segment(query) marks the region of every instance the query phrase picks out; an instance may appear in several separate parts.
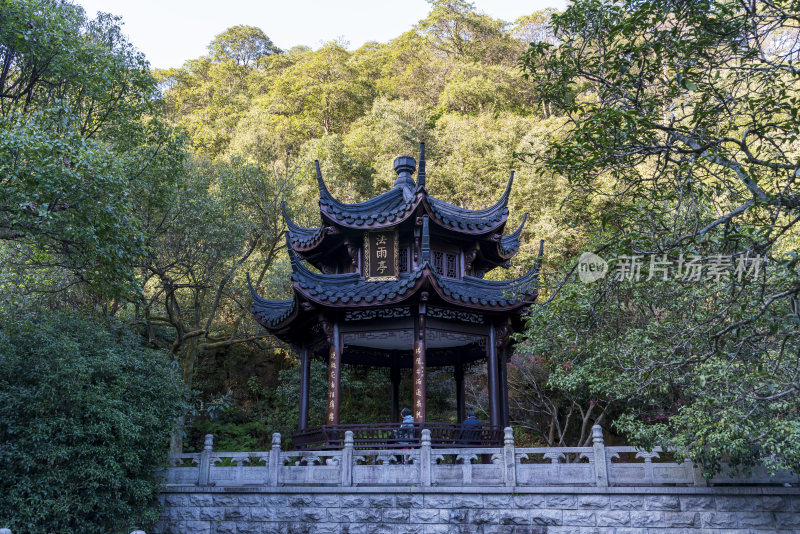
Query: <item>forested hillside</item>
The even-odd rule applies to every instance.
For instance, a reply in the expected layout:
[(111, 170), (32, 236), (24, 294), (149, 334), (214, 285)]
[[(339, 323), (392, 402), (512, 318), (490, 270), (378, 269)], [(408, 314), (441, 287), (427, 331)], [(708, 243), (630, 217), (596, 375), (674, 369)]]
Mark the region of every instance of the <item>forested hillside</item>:
[[(315, 51), (303, 46), (281, 51), (261, 29), (249, 26), (231, 27), (208, 44), (209, 54), (156, 74), (164, 96), (164, 118), (187, 138), (195, 165), (222, 173), (226, 181), (190, 184), (211, 191), (220, 185), (230, 191), (231, 201), (220, 220), (171, 221), (171, 232), (179, 225), (192, 235), (185, 246), (207, 241), (206, 233), (220, 237), (208, 254), (219, 255), (220, 265), (211, 273), (206, 251), (196, 259), (212, 289), (179, 288), (175, 297), (200, 301), (203, 318), (184, 328), (200, 330), (218, 305), (211, 327), (218, 330), (177, 348), (193, 386), (229, 410), (214, 421), (200, 420), (198, 430), (222, 433), (218, 421), (244, 422), (251, 440), (265, 445), (270, 430), (289, 431), (296, 416), (296, 370), (292, 356), (260, 333), (248, 315), (244, 276), (250, 271), (259, 291), (275, 299), (289, 295), (288, 257), (281, 249), (283, 228), (277, 205), (284, 199), (292, 219), (307, 226), (318, 226), (317, 186), (312, 163), (317, 158), (334, 196), (348, 202), (365, 200), (392, 188), (394, 157), (417, 154), (419, 142), (426, 142), (428, 187), (432, 194), (472, 210), (492, 205), (502, 192), (512, 170), (516, 171), (509, 228), (517, 226), (528, 211), (522, 249), (512, 269), (495, 271), (491, 276), (514, 277), (527, 270), (540, 238), (545, 240), (549, 258), (573, 257), (585, 239), (577, 214), (564, 204), (566, 182), (534, 161), (565, 123), (524, 76), (519, 60), (531, 40), (553, 42), (549, 11), (534, 13), (510, 24), (479, 13), (468, 2), (432, 2), (430, 14), (409, 31), (387, 43), (369, 43), (351, 52), (344, 43), (328, 42)], [(386, 421), (390, 414), (388, 379), (381, 371), (350, 369), (343, 415), (345, 422)], [(430, 387), (435, 417), (448, 421), (454, 417), (452, 379), (443, 371)], [(151, 287), (163, 287), (166, 276), (176, 280), (189, 274), (176, 265), (152, 276)], [(483, 385), (478, 378), (472, 385), (472, 403), (483, 406)], [(323, 414), (324, 394), (318, 394), (310, 416), (315, 423)], [(175, 331), (172, 319), (150, 321), (155, 329), (169, 327)], [(318, 392), (324, 391), (324, 370), (314, 369)], [(160, 299), (152, 304), (153, 315), (163, 316)], [(194, 202), (210, 202), (195, 190), (190, 194)], [(165, 254), (175, 254), (174, 247), (165, 246)], [(278, 381), (274, 372), (286, 368)], [(230, 423), (228, 431), (242, 432)]]
[[(589, 443), (591, 424), (601, 424), (615, 438), (642, 445), (666, 444), (713, 472), (723, 459), (749, 466), (766, 456), (773, 467), (800, 467), (800, 220), (800, 122), (800, 15), (795, 1), (743, 2), (736, 0), (575, 0), (564, 13), (543, 10), (510, 22), (493, 19), (463, 0), (431, 0), (429, 14), (402, 36), (352, 50), (342, 41), (285, 50), (268, 38), (270, 27), (222, 27), (204, 55), (175, 68), (153, 71), (112, 15), (89, 16), (69, 1), (11, 0), (0, 3), (0, 312), (1, 365), (43, 370), (0, 376), (0, 404), (15, 412), (0, 412), (0, 453), (14, 456), (15, 436), (7, 421), (45, 420), (40, 405), (58, 415), (58, 392), (51, 388), (67, 360), (81, 369), (64, 387), (79, 398), (87, 383), (116, 387), (104, 358), (149, 396), (148, 384), (164, 384), (164, 400), (131, 415), (143, 434), (164, 437), (174, 421), (173, 447), (198, 448), (202, 433), (215, 433), (215, 450), (266, 450), (272, 432), (290, 434), (297, 421), (298, 368), (295, 354), (252, 321), (246, 275), (263, 296), (279, 300), (291, 294), (281, 202), (297, 223), (318, 226), (316, 158), (334, 197), (347, 202), (368, 199), (392, 187), (394, 159), (427, 148), (427, 187), (434, 196), (473, 210), (494, 204), (514, 169), (509, 229), (529, 214), (514, 267), (488, 276), (513, 277), (528, 269), (541, 239), (546, 241), (540, 295), (509, 367), (511, 418), (520, 444), (576, 445)], [(390, 416), (389, 376), (380, 371), (347, 366), (342, 375), (342, 423), (386, 421)], [(443, 369), (428, 376), (428, 415), (433, 420), (455, 419), (452, 373)], [(326, 385), (324, 363), (313, 363), (310, 425), (321, 422)], [(471, 370), (467, 400), (486, 419), (485, 367)], [(606, 278), (587, 282), (577, 258), (590, 250), (609, 262)], [(9, 390), (33, 399), (47, 391), (47, 402), (11, 402)], [(39, 348), (38, 330), (52, 340), (52, 361)], [(156, 355), (171, 365), (142, 366)], [(105, 413), (122, 417), (114, 398)], [(108, 348), (85, 350), (87, 338)], [(60, 465), (52, 450), (42, 464)]]

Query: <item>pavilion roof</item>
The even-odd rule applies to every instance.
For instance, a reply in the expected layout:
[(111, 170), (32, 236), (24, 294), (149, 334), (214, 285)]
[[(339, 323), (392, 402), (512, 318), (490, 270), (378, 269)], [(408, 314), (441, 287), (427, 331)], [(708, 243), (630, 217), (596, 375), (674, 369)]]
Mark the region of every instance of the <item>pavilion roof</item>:
[[(293, 299), (277, 301), (263, 299), (250, 287), (254, 302), (252, 312), (260, 324), (271, 330), (279, 330), (286, 327), (297, 313), (299, 300), (309, 301), (323, 307), (347, 308), (386, 305), (407, 300), (419, 291), (432, 289), (441, 300), (457, 307), (495, 311), (514, 311), (532, 303), (538, 292), (538, 264), (522, 277), (503, 281), (494, 281), (468, 276), (458, 279), (443, 277), (431, 266), (428, 251), (423, 250), (423, 260), (418, 267), (408, 273), (401, 273), (396, 280), (380, 281), (367, 281), (359, 273), (337, 274), (326, 274), (314, 272), (305, 266), (292, 248), (287, 246), (293, 270), (292, 278), (295, 295)], [(427, 234), (427, 219), (423, 231)]]
[(513, 183), (514, 176), (512, 172), (505, 191), (497, 202), (488, 208), (472, 210), (453, 205), (429, 195), (424, 185), (424, 180), (413, 190), (404, 184), (363, 202), (349, 204), (341, 202), (334, 198), (328, 190), (317, 163), (317, 176), (320, 196), (319, 201), (322, 218), (343, 227), (355, 229), (377, 229), (399, 224), (416, 212), (417, 206), (423, 206), (431, 219), (443, 227), (459, 233), (478, 235), (491, 233), (497, 230), (506, 222), (509, 212), (507, 205)]
[[(416, 185), (407, 170), (413, 169), (413, 158), (403, 157), (396, 159), (396, 170), (406, 171), (396, 180), (394, 188), (366, 201), (355, 203), (343, 203), (333, 197), (327, 187), (319, 166), (319, 162), (315, 162), (319, 193), (319, 203), (322, 222), (318, 228), (307, 228), (299, 225), (290, 219), (284, 207), (283, 213), (285, 218), (292, 248), (319, 267), (312, 258), (330, 246), (326, 244), (326, 236), (339, 234), (343, 230), (359, 230), (378, 229), (396, 226), (413, 217), (426, 215), (444, 231), (479, 240), (484, 257), (491, 263), (498, 265), (513, 257), (519, 249), (521, 233), (527, 218), (526, 213), (521, 225), (509, 235), (500, 238), (509, 214), (507, 206), (515, 175), (512, 171), (504, 193), (495, 204), (484, 209), (472, 210), (453, 205), (429, 194), (426, 189), (424, 146), (422, 144), (418, 178)], [(336, 240), (331, 245), (336, 246)]]

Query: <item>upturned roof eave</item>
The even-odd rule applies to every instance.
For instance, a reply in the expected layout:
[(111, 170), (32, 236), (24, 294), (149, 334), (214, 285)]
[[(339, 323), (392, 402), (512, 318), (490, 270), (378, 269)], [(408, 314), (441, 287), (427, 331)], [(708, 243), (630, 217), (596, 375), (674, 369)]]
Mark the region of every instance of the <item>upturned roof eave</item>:
[(480, 236), (495, 233), (503, 228), (508, 218), (508, 202), (513, 185), (514, 173), (510, 175), (505, 191), (494, 205), (478, 210), (470, 210), (453, 205), (428, 194), (423, 182), (413, 191), (407, 188), (396, 188), (360, 203), (346, 204), (335, 199), (329, 191), (322, 176), (318, 162), (315, 162), (319, 193), (319, 208), (324, 227), (325, 222), (347, 229), (364, 230), (380, 229), (397, 226), (415, 214), (419, 205), (423, 204), (426, 212), (442, 229), (472, 236)]
[[(395, 305), (411, 299), (423, 291), (433, 289), (443, 302), (458, 307), (489, 312), (512, 311), (532, 304), (538, 296), (538, 290), (535, 271), (533, 278), (528, 274), (523, 277), (506, 281), (491, 282), (471, 277), (463, 279), (444, 279), (426, 263), (406, 277), (415, 279), (413, 284), (408, 285), (403, 292), (395, 292), (390, 288), (387, 293), (395, 293), (395, 296), (365, 295), (358, 291), (370, 288), (370, 284), (377, 284), (381, 282), (370, 282), (362, 279), (347, 287), (347, 293), (344, 297), (336, 296), (326, 296), (325, 291), (317, 291), (325, 282), (325, 278), (329, 278), (334, 286), (344, 281), (341, 277), (350, 275), (329, 275), (313, 273), (313, 292), (310, 283), (303, 284), (300, 279), (294, 279), (293, 284), (294, 291), (304, 299), (320, 307), (343, 309)], [(459, 293), (455, 294), (451, 286), (477, 285), (485, 285), (484, 290), (490, 288), (498, 294), (488, 296), (484, 294), (478, 296)], [(527, 285), (533, 289), (519, 293), (519, 288)]]

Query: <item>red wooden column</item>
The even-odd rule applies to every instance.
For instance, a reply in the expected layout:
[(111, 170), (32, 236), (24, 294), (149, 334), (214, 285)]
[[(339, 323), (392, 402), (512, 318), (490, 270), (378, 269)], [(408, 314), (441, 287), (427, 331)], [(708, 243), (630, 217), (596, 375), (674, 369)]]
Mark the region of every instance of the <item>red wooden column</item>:
[(426, 385), (425, 368), (426, 358), (425, 335), (425, 320), (427, 293), (422, 293), (422, 297), (419, 306), (419, 312), (415, 323), (414, 334), (413, 375), (414, 384), (413, 393), (413, 415), (416, 423), (423, 423), (426, 418)]
[(340, 388), (341, 354), (342, 350), (341, 343), (341, 338), (338, 323), (333, 323), (326, 331), (331, 331), (328, 338), (330, 344), (328, 370), (328, 398), (326, 420), (325, 424), (330, 425), (338, 425), (340, 412)]

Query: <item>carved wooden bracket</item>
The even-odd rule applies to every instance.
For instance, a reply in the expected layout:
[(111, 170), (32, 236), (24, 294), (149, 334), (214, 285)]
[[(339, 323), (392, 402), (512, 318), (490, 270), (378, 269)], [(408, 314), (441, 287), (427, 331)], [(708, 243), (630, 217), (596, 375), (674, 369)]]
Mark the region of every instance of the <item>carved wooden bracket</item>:
[(350, 240), (350, 238), (344, 239), (344, 243), (347, 249), (348, 255), (351, 259), (352, 266), (356, 268), (358, 267), (359, 247)]
[(329, 344), (332, 345), (334, 341), (334, 324), (330, 320), (323, 316), (319, 317), (320, 324)]
[(472, 265), (477, 257), (478, 252), (477, 248), (475, 248), (465, 252), (464, 258), (465, 264), (465, 271), (471, 271)]
[(510, 336), (512, 332), (511, 325), (507, 322), (500, 325), (495, 325), (495, 345), (497, 348), (501, 348), (507, 345), (510, 341)]
[(325, 233), (329, 235), (337, 235), (341, 233), (339, 229), (334, 226), (325, 226), (324, 229)]

